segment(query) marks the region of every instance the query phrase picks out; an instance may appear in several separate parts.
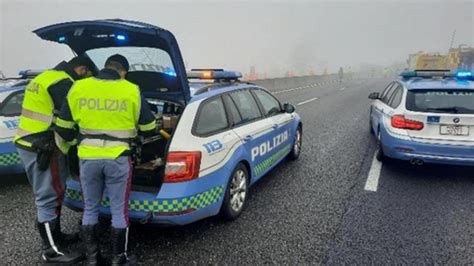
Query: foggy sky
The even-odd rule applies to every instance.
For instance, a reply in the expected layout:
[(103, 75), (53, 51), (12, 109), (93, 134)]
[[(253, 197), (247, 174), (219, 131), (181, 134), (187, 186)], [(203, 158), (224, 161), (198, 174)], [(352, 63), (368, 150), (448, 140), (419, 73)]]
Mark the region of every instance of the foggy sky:
[(51, 67), (61, 60), (71, 58), (72, 53), (66, 46), (40, 40), (31, 30), (53, 23), (75, 20), (106, 18), (119, 18), (143, 21), (168, 29), (174, 33), (180, 45), (184, 58), (189, 68), (216, 67), (248, 72), (251, 65), (255, 66), (258, 72), (267, 72), (271, 75), (281, 75), (289, 70), (302, 74), (312, 68), (320, 74), (326, 66), (331, 71), (337, 70), (340, 66), (356, 68), (360, 63), (387, 64), (396, 61), (405, 61), (408, 54), (422, 50), (430, 52), (446, 52), (450, 45), (453, 31), (456, 30), (454, 45), (465, 44), (474, 46), (474, 1), (285, 1), (176, 1), (172, 2), (146, 1), (54, 1), (24, 1), (0, 0), (0, 70), (9, 75), (16, 75), (20, 69), (39, 69)]

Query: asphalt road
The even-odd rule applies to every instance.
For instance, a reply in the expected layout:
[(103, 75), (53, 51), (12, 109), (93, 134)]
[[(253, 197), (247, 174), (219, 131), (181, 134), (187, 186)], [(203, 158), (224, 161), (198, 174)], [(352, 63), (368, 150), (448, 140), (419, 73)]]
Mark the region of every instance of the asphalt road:
[[(424, 165), (420, 167), (393, 161), (382, 165), (376, 191), (364, 190), (375, 149), (375, 142), (368, 130), (368, 94), (372, 91), (380, 91), (389, 81), (372, 79), (326, 84), (320, 86), (283, 92), (275, 95), (283, 101), (295, 104), (304, 124), (303, 153), (298, 161), (283, 163), (252, 187), (247, 208), (238, 220), (228, 223), (214, 217), (184, 227), (164, 228), (134, 225), (131, 230), (130, 248), (143, 264), (293, 264), (442, 264), (474, 264), (474, 168)], [(19, 264), (26, 265), (38, 263), (40, 246), (34, 224), (35, 213), (31, 191), (24, 176), (16, 176), (0, 181), (0, 264)], [(66, 209), (63, 213), (63, 225), (67, 231), (78, 230), (79, 214)], [(105, 245), (109, 242), (104, 225), (101, 241)]]

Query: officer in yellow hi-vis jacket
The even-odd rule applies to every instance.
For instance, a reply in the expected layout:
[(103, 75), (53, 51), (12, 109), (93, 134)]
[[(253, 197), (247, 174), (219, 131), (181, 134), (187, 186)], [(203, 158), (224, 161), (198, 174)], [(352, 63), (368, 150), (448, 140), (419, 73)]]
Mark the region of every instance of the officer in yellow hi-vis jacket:
[(69, 90), (75, 81), (92, 75), (91, 70), (95, 69), (94, 64), (87, 57), (76, 57), (67, 62), (62, 62), (53, 69), (45, 71), (33, 79), (26, 87), (18, 129), (14, 141), (24, 166), (26, 174), (33, 190), (37, 212), (37, 225), (42, 241), (42, 260), (46, 263), (74, 263), (81, 259), (82, 254), (74, 252), (66, 253), (60, 251), (62, 246), (79, 240), (78, 233), (70, 235), (61, 233), (60, 226), (60, 213), (64, 194), (65, 184), (68, 174), (65, 157), (58, 149), (55, 144), (54, 132), (52, 128), (55, 122), (56, 116), (65, 100)]
[(56, 133), (69, 142), (75, 138), (73, 128), (77, 125), (79, 131), (78, 140), (78, 156), (80, 160), (80, 176), (82, 191), (84, 199), (84, 211), (82, 224), (83, 239), (87, 248), (86, 252), (88, 263), (93, 265), (101, 261), (96, 234), (100, 203), (106, 189), (109, 200), (112, 217), (111, 241), (112, 245), (112, 265), (118, 265), (130, 262), (130, 256), (127, 256), (127, 245), (129, 221), (128, 216), (128, 205), (131, 183), (132, 167), (130, 157), (130, 141), (137, 136), (138, 130), (145, 134), (154, 134), (156, 130), (156, 121), (148, 105), (141, 95), (138, 87), (124, 79), (129, 69), (129, 64), (124, 56), (116, 54), (106, 59), (105, 68), (99, 72), (98, 76), (82, 80), (76, 83), (70, 91), (57, 121)]

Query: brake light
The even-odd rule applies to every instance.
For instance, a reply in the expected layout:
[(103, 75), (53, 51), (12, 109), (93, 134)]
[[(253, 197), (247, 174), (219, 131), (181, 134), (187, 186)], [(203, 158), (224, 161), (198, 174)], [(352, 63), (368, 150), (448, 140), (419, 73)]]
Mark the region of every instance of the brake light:
[(200, 168), (201, 158), (201, 151), (196, 151), (194, 152), (170, 152), (167, 157), (164, 182), (169, 183), (189, 181), (198, 177)]
[(391, 123), (392, 127), (401, 129), (414, 130), (422, 130), (424, 127), (424, 123), (419, 121), (411, 120), (407, 119), (402, 115), (393, 115), (391, 119)]

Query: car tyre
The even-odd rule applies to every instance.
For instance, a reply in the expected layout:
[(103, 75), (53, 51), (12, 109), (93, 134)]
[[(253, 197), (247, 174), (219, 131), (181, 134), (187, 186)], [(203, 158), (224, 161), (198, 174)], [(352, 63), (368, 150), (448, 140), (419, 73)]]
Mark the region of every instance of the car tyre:
[(376, 159), (381, 162), (382, 162), (386, 160), (386, 157), (384, 153), (381, 138), (381, 136), (380, 129), (377, 135), (377, 142)]
[(292, 160), (297, 160), (299, 157), (301, 153), (302, 141), (302, 129), (300, 125), (297, 130), (295, 134), (295, 138), (292, 149), (288, 156), (289, 159)]
[(239, 163), (233, 171), (231, 175), (226, 189), (223, 203), (221, 209), (221, 215), (224, 219), (229, 220), (233, 220), (237, 219), (245, 208), (248, 196), (249, 180), (249, 176), (247, 168), (243, 163)]

